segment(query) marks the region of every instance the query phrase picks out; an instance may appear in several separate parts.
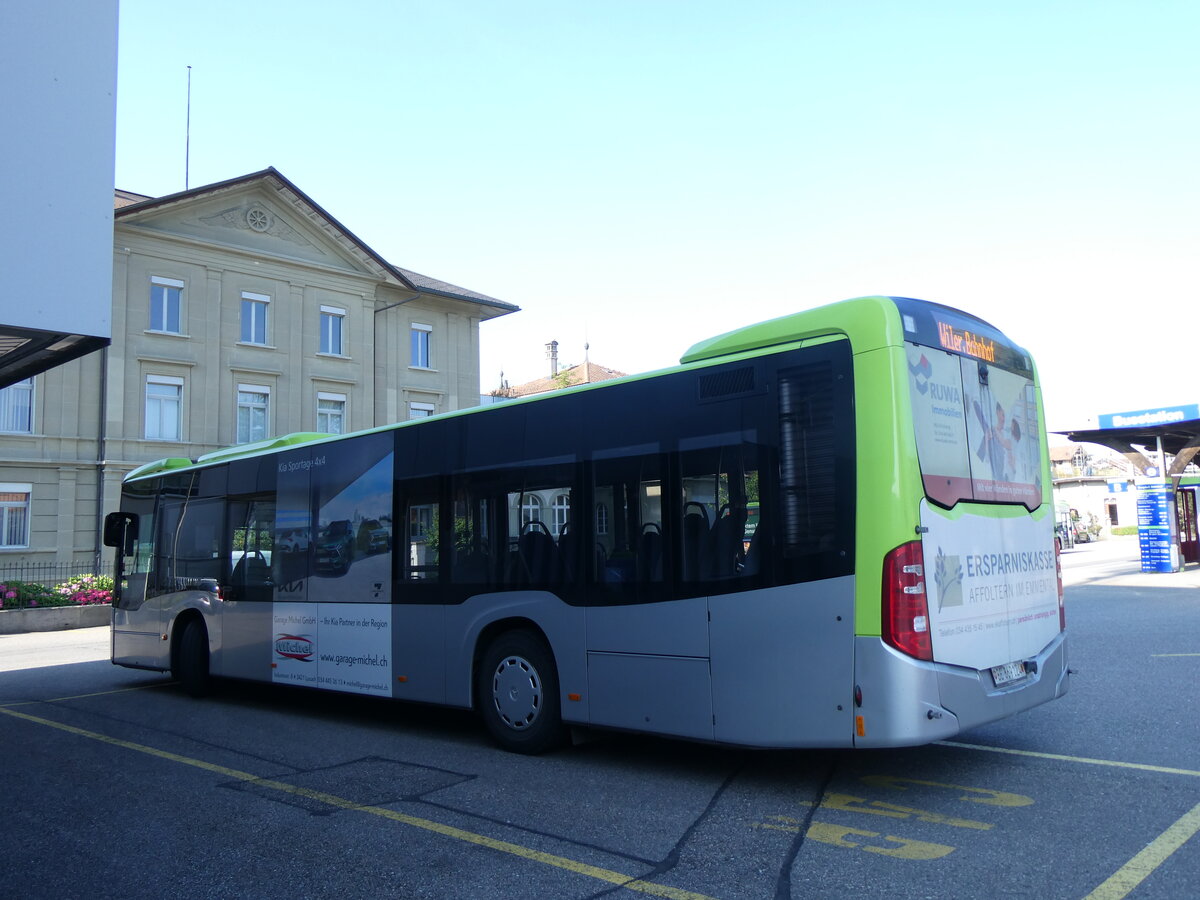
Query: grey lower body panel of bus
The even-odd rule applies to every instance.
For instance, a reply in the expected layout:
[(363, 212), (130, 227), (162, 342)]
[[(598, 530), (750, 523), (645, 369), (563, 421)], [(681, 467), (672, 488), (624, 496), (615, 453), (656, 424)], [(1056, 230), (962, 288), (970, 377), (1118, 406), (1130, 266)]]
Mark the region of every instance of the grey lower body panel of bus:
[(857, 747), (916, 746), (951, 737), (967, 730), (1026, 710), (1066, 694), (1068, 683), (1065, 632), (1061, 633), (1026, 664), (1027, 675), (1016, 684), (996, 688), (988, 671), (915, 660), (885, 645), (879, 637), (857, 637), (855, 649), (856, 682), (862, 691), (862, 702), (856, 711), (863, 724), (853, 743)]

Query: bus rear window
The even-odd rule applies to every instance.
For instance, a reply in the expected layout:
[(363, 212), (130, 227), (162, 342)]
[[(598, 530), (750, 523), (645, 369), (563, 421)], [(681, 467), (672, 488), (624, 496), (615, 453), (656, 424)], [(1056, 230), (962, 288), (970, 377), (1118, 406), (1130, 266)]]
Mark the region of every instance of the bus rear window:
[(1034, 510), (1041, 502), (1040, 440), (1035, 387), (1030, 377), (990, 363), (917, 344), (907, 344), (907, 356), (917, 447), (925, 491), (930, 500), (948, 508), (961, 500), (1018, 503)]

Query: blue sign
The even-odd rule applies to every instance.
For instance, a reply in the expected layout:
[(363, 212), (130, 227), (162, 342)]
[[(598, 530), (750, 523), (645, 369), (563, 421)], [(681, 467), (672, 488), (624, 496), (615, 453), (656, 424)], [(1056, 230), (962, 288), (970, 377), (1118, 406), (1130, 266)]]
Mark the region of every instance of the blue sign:
[(1130, 489), (1130, 482), (1123, 480), (1109, 480), (1107, 484), (1108, 493), (1127, 493)]
[(1189, 404), (1183, 406), (1098, 415), (1098, 422), (1101, 429), (1146, 427), (1158, 425), (1166, 425), (1186, 421), (1200, 419), (1200, 404)]
[(1175, 571), (1173, 555), (1174, 539), (1172, 532), (1172, 506), (1174, 502), (1173, 492), (1169, 482), (1152, 482), (1137, 484), (1138, 497), (1137, 502), (1139, 543), (1141, 554), (1141, 568), (1142, 572), (1169, 573)]

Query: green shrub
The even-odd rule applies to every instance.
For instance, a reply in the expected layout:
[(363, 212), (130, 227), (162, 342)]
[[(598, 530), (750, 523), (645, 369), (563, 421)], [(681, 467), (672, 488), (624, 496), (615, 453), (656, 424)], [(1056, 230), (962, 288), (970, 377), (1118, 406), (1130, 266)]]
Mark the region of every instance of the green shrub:
[(17, 609), (64, 605), (69, 602), (60, 595), (53, 589), (39, 583), (10, 580), (4, 583), (0, 583), (0, 608), (9, 609)]
[(1135, 535), (1138, 533), (1138, 529), (1136, 525), (1128, 525), (1124, 526), (1113, 526), (1110, 533), (1115, 536), (1122, 536)]
[(82, 574), (74, 576), (52, 588), (39, 583), (14, 580), (0, 583), (0, 609), (21, 609), (103, 604), (112, 603), (113, 578), (106, 575)]
[(90, 605), (112, 603), (113, 578), (105, 575), (83, 574), (73, 576), (67, 581), (56, 586), (54, 590), (64, 601), (68, 605)]

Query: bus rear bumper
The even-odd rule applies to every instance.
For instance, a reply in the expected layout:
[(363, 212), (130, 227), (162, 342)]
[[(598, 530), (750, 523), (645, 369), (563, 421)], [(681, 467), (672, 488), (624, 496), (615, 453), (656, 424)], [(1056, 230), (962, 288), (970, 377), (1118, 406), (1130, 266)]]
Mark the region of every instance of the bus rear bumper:
[(1035, 657), (1025, 661), (1028, 674), (1022, 680), (1010, 686), (995, 688), (989, 671), (914, 660), (885, 645), (879, 638), (856, 637), (856, 682), (862, 691), (862, 704), (856, 710), (855, 747), (914, 746), (952, 737), (967, 730), (1026, 710), (1064, 695), (1069, 685), (1065, 636), (1061, 633)]

